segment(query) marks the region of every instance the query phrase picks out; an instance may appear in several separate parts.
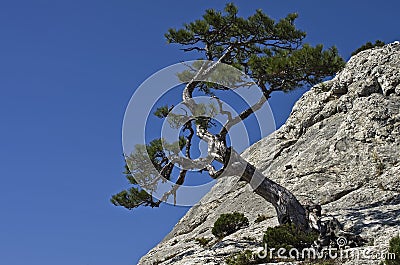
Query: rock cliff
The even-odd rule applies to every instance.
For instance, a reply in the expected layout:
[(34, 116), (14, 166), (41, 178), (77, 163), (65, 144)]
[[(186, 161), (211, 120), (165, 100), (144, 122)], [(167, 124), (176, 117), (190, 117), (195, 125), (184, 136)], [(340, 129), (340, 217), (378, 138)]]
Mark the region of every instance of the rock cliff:
[[(344, 229), (359, 234), (368, 241), (368, 247), (376, 251), (386, 251), (389, 239), (400, 231), (400, 54), (400, 44), (396, 42), (385, 46), (364, 51), (351, 58), (344, 69), (333, 79), (315, 86), (305, 93), (295, 105), (289, 118), (283, 126), (271, 135), (254, 144), (241, 155), (262, 171), (265, 175), (292, 191), (302, 203), (313, 202), (322, 205), (323, 213), (334, 216), (344, 225)], [(140, 260), (139, 264), (223, 264), (227, 256), (246, 249), (255, 250), (260, 247), (263, 233), (268, 226), (274, 226), (278, 224), (274, 208), (253, 192), (248, 184), (238, 181), (238, 177), (221, 178), (212, 189), (199, 204), (191, 208), (164, 240)], [(248, 217), (250, 225), (218, 241), (211, 233), (212, 226), (221, 213), (242, 212)], [(346, 264), (379, 264), (379, 259), (364, 259), (350, 260)], [(205, 246), (201, 246), (195, 238), (213, 239)], [(259, 215), (263, 215), (265, 220), (261, 222), (254, 222)]]

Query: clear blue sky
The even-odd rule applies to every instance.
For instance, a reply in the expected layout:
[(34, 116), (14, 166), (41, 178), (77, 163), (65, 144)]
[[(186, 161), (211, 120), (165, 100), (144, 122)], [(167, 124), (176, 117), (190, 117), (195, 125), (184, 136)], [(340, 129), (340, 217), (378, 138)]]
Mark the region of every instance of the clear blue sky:
[[(0, 264), (15, 265), (131, 265), (162, 239), (185, 213), (187, 208), (165, 205), (158, 209), (139, 209), (132, 212), (111, 206), (109, 196), (124, 187), (126, 183), (122, 173), (123, 167), (121, 136), (121, 127), (125, 108), (135, 88), (157, 70), (185, 59), (196, 59), (188, 54), (183, 55), (176, 46), (166, 45), (163, 35), (169, 27), (176, 27), (199, 17), (206, 8), (223, 8), (225, 1), (167, 1), (103, 0), (89, 1), (1, 0), (0, 5), (0, 190)], [(352, 51), (367, 41), (378, 39), (388, 42), (400, 39), (398, 16), (400, 1), (342, 1), (233, 1), (239, 6), (241, 15), (248, 15), (260, 7), (274, 18), (279, 18), (290, 12), (298, 12), (300, 16), (297, 25), (308, 33), (307, 42), (337, 46), (341, 54), (347, 59)], [(294, 102), (302, 94), (303, 90), (284, 97), (278, 95), (270, 102), (278, 125), (282, 124), (287, 117)]]

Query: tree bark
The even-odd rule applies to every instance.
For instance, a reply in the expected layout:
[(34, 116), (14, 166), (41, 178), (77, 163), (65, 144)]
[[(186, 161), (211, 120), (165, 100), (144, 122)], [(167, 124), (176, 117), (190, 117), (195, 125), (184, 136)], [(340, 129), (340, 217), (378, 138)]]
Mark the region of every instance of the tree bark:
[(230, 149), (230, 157), (229, 161), (230, 165), (227, 165), (225, 174), (233, 175), (237, 172), (242, 172), (241, 179), (249, 183), (255, 193), (259, 195), (272, 204), (275, 208), (278, 218), (279, 224), (291, 223), (305, 231), (310, 229), (306, 210), (292, 193), (287, 189), (266, 177), (265, 175), (254, 166), (241, 157), (236, 151)]

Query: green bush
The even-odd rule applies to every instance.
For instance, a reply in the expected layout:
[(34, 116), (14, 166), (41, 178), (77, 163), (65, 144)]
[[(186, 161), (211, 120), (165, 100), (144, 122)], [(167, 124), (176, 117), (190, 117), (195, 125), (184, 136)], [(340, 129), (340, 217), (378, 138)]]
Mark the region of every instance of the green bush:
[(259, 214), (256, 219), (255, 222), (255, 223), (259, 223), (263, 221), (268, 219), (267, 216)]
[(292, 248), (295, 248), (299, 250), (310, 247), (313, 243), (318, 237), (318, 233), (312, 232), (307, 233), (298, 229), (298, 228), (293, 225), (285, 224), (286, 225), (281, 225), (274, 227), (270, 227), (266, 229), (268, 230), (264, 233), (263, 240), (263, 246), (267, 245), (268, 248), (273, 248), (277, 249), (282, 248), (289, 250)]
[(222, 238), (235, 232), (241, 228), (247, 226), (249, 223), (248, 218), (244, 216), (244, 214), (236, 212), (233, 213), (223, 214), (216, 220), (212, 229), (212, 234), (218, 238)]
[(253, 258), (253, 253), (249, 250), (245, 250), (247, 251), (240, 252), (240, 253), (229, 256), (226, 260), (226, 264), (229, 265), (244, 265), (253, 264), (255, 263), (251, 263)]
[[(318, 233), (312, 232), (307, 233), (298, 229), (297, 227), (293, 225), (286, 224), (273, 227), (269, 227), (264, 234), (263, 239), (263, 246), (266, 246), (268, 249), (275, 248), (276, 252), (280, 248), (285, 248), (288, 252), (291, 248), (295, 248), (300, 251), (305, 248), (311, 247), (314, 242), (318, 237)], [(268, 253), (267, 257), (262, 259), (255, 253), (249, 250), (244, 251), (230, 256), (225, 260), (228, 265), (248, 265), (264, 263), (270, 261), (270, 253)], [(333, 261), (323, 261), (314, 264), (333, 265)], [(273, 260), (277, 261), (275, 256)]]
[(385, 261), (387, 265), (400, 265), (400, 236), (399, 236), (392, 238), (389, 243), (389, 253), (394, 253), (395, 257), (394, 258), (396, 259), (386, 259), (386, 261)]
[(352, 53), (351, 55), (353, 56), (357, 54), (362, 51), (376, 47), (381, 47), (385, 45), (385, 43), (379, 40), (377, 40), (376, 39), (375, 44), (370, 43), (372, 42), (367, 42), (367, 43), (363, 45)]
[(257, 254), (249, 250), (245, 250), (245, 251), (229, 256), (225, 261), (227, 265), (246, 265), (261, 264), (267, 262), (268, 260), (267, 258), (263, 259), (260, 259), (257, 255)]
[(195, 238), (195, 241), (200, 244), (200, 245), (204, 247), (208, 245), (207, 244), (213, 239), (209, 238), (205, 238), (203, 237), (201, 238)]

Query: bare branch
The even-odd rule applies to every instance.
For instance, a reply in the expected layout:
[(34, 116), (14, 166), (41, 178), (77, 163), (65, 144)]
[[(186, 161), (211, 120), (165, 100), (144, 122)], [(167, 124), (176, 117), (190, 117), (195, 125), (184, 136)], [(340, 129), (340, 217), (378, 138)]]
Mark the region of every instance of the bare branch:
[(218, 97), (214, 96), (215, 100), (216, 99), (219, 106), (219, 112), (224, 115), (227, 115), (228, 119), (228, 120), (232, 120), (232, 116), (231, 112), (223, 110), (223, 106), (222, 103)]
[(210, 66), (208, 68), (208, 62), (204, 62), (200, 69), (198, 71), (188, 84), (186, 85), (182, 95), (184, 104), (190, 109), (193, 110), (193, 101), (192, 103), (193, 92), (197, 85), (201, 83), (201, 81), (198, 81), (200, 76), (201, 76), (203, 80), (205, 76), (212, 70), (231, 52), (233, 46), (229, 46), (226, 50), (224, 54), (214, 63)]
[(181, 50), (185, 52), (194, 51), (192, 50), (201, 51), (206, 51), (206, 50), (205, 48), (195, 47), (191, 47), (189, 48), (182, 48)]
[(253, 113), (261, 108), (267, 100), (267, 98), (263, 95), (259, 100), (259, 101), (249, 108), (240, 113), (239, 115), (232, 119), (228, 119), (228, 120), (224, 125), (219, 134), (220, 134), (221, 137), (225, 137), (226, 135), (233, 126), (242, 121), (248, 117)]
[(166, 202), (169, 196), (172, 195), (174, 196), (174, 205), (176, 205), (176, 193), (179, 188), (184, 182), (186, 176), (187, 170), (184, 170), (182, 169), (177, 180), (173, 186), (172, 189), (167, 192), (164, 193), (162, 197), (157, 203), (158, 205), (162, 202)]

